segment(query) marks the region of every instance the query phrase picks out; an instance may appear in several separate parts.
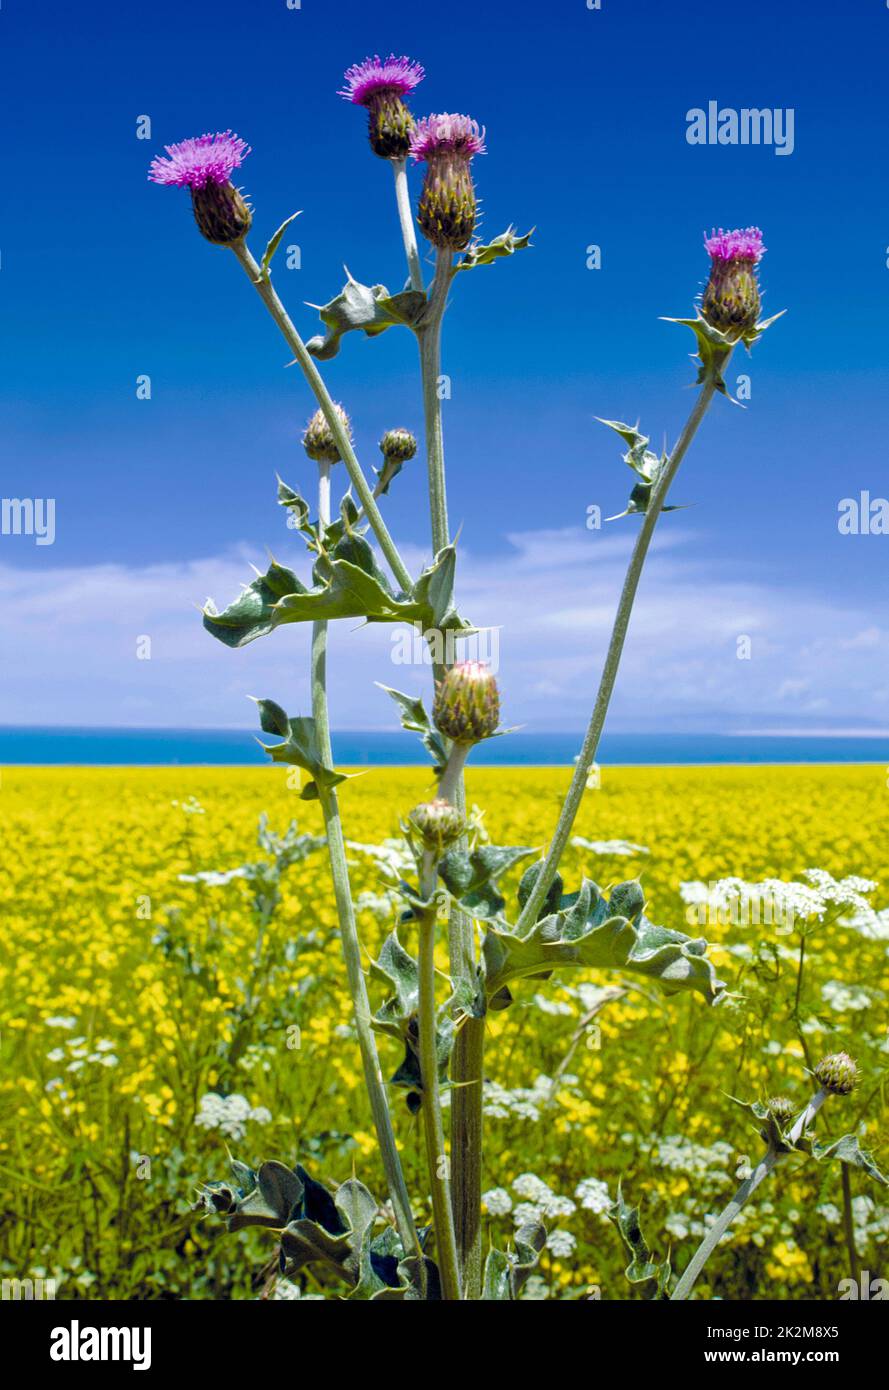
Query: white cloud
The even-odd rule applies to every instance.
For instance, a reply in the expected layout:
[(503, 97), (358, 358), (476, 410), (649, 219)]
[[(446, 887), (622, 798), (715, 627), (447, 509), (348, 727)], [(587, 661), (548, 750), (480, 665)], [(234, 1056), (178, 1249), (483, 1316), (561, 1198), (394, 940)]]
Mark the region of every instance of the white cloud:
[[(307, 627), (289, 626), (236, 652), (223, 647), (202, 630), (197, 606), (210, 594), (222, 607), (250, 577), (249, 561), (263, 566), (264, 555), (245, 546), (235, 553), (176, 564), (16, 570), (0, 567), (0, 600), (2, 604), (0, 710), (1, 723), (250, 727), (246, 694), (271, 695), (294, 713), (309, 711)], [(873, 614), (783, 587), (779, 591), (700, 559), (701, 539), (675, 528), (656, 542), (641, 584), (612, 710), (611, 728), (732, 730), (769, 720), (801, 727), (817, 711), (819, 726), (884, 724), (889, 637), (873, 624)], [(460, 608), (473, 622), (497, 626), (505, 720), (539, 730), (580, 729), (589, 715), (633, 534), (631, 522), (624, 529), (545, 531), (509, 535), (509, 549), (490, 556), (460, 550)], [(342, 728), (393, 727), (392, 710), (374, 680), (418, 693), (428, 689), (429, 669), (394, 664), (393, 629), (342, 622), (334, 627), (330, 663), (333, 717)], [(151, 660), (136, 657), (139, 637), (151, 638)], [(425, 557), (408, 546), (404, 556), (416, 571)], [(739, 638), (749, 638), (750, 659), (738, 660)]]

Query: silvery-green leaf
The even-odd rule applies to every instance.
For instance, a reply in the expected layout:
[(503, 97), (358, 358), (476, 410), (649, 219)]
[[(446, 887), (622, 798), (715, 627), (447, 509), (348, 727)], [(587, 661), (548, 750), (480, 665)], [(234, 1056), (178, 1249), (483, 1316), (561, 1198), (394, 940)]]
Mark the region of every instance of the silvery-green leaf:
[(607, 1214), (615, 1225), (632, 1260), (625, 1271), (626, 1277), (632, 1284), (656, 1280), (658, 1297), (665, 1295), (671, 1276), (670, 1260), (659, 1263), (651, 1259), (651, 1252), (641, 1229), (638, 1207), (631, 1207), (624, 1201), (619, 1183), (616, 1201), (611, 1206)]
[(838, 1161), (860, 1169), (875, 1181), (884, 1186), (889, 1186), (889, 1179), (882, 1173), (871, 1154), (861, 1148), (857, 1137), (853, 1134), (847, 1134), (836, 1140), (825, 1143), (804, 1138), (798, 1142), (797, 1148), (820, 1161)]
[(229, 607), (219, 613), (209, 599), (204, 610), (204, 627), (228, 646), (240, 647), (286, 623), (354, 618), (372, 622), (399, 622), (420, 624), (425, 632), (431, 629), (471, 632), (472, 628), (457, 614), (453, 601), (455, 551), (451, 546), (444, 548), (407, 593), (395, 593), (376, 562), (371, 545), (355, 531), (341, 535), (329, 554), (322, 550), (313, 569), (313, 587), (307, 588), (294, 573), (273, 562), (266, 575), (259, 575)]
[(412, 697), (378, 682), (379, 688), (386, 692), (399, 707), (402, 727), (409, 731), (419, 733), (422, 743), (432, 758), (435, 772), (440, 775), (443, 771), (448, 759), (448, 751), (443, 737), (434, 726), (421, 698)]
[(487, 923), (483, 947), (487, 995), (490, 1001), (513, 980), (568, 966), (615, 970), (652, 977), (667, 994), (689, 990), (701, 992), (711, 1004), (721, 998), (724, 988), (706, 954), (707, 941), (651, 923), (640, 910), (633, 921), (608, 904), (593, 884), (588, 884), (586, 901), (589, 905), (585, 923), (578, 922), (578, 903), (568, 898), (563, 908), (540, 919), (520, 938), (503, 918)]
[(444, 855), (438, 867), (439, 876), (451, 895), (476, 917), (485, 918), (493, 916), (504, 906), (504, 900), (496, 888), (497, 880), (521, 859), (538, 851), (529, 848), (485, 845), (469, 852), (454, 848)]
[(485, 1263), (482, 1294), (482, 1301), (515, 1301), (519, 1296), (521, 1289), (537, 1262), (546, 1241), (546, 1229), (538, 1222), (529, 1222), (518, 1229), (514, 1238), (515, 1252), (507, 1252), (491, 1249)]
[(277, 230), (267, 244), (262, 260), (260, 270), (260, 279), (269, 280), (271, 262), (286, 230), (301, 213), (297, 212), (286, 219)]
[(328, 360), (338, 353), (342, 336), (349, 331), (361, 330), (369, 337), (376, 336), (392, 326), (400, 324), (411, 326), (417, 322), (426, 304), (426, 297), (422, 292), (410, 290), (391, 296), (384, 285), (368, 287), (356, 281), (347, 270), (348, 280), (341, 292), (326, 305), (316, 307), (327, 330), (325, 335), (312, 338), (306, 345), (308, 352), (319, 360)]
[(497, 259), (510, 256), (517, 250), (527, 248), (530, 244), (530, 238), (534, 229), (521, 236), (516, 235), (514, 226), (509, 226), (505, 232), (496, 237), (487, 245), (479, 244), (470, 246), (455, 267), (455, 272), (491, 264)]
[(398, 1037), (402, 1036), (404, 1022), (416, 1014), (419, 1006), (419, 971), (417, 962), (405, 949), (400, 942), (397, 931), (393, 931), (385, 940), (378, 959), (371, 962), (371, 977), (383, 981), (393, 992), (374, 1016), (381, 1029)]
[(703, 384), (712, 378), (717, 389), (723, 394), (728, 396), (726, 384), (722, 374), (725, 364), (734, 345), (734, 340), (713, 327), (698, 313), (695, 318), (672, 318), (666, 317), (663, 321), (675, 323), (690, 328), (695, 335), (697, 346), (696, 356), (699, 361), (699, 368), (696, 380), (698, 384)]
[(261, 728), (264, 732), (276, 734), (283, 740), (280, 744), (260, 744), (275, 762), (297, 766), (309, 773), (316, 788), (314, 793), (307, 796), (303, 791), (303, 799), (317, 799), (317, 786), (331, 788), (346, 780), (346, 774), (339, 773), (324, 763), (318, 746), (315, 720), (308, 717), (288, 717), (285, 711), (273, 701), (265, 699), (255, 700), (259, 711)]
[(266, 574), (257, 576), (223, 612), (218, 612), (212, 600), (208, 598), (203, 611), (203, 626), (219, 640), (231, 647), (237, 647), (268, 633), (277, 625), (276, 607), (283, 596), (305, 589), (292, 571), (272, 560)]

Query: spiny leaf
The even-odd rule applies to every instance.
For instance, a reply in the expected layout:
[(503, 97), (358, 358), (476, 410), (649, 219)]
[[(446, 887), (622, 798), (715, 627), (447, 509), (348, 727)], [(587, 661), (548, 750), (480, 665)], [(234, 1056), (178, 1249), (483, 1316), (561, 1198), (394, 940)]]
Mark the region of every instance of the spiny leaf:
[(286, 230), (301, 213), (297, 212), (286, 219), (274, 234), (267, 244), (261, 263), (260, 272), (260, 278), (266, 281), (270, 280), (270, 270), (271, 262)]
[(511, 224), (505, 232), (496, 237), (490, 243), (470, 246), (455, 268), (455, 272), (491, 264), (499, 258), (510, 256), (517, 250), (527, 248), (530, 244), (530, 239), (534, 229), (522, 236), (517, 236), (514, 228)]
[(619, 1183), (616, 1201), (612, 1204), (607, 1214), (615, 1225), (632, 1260), (625, 1270), (626, 1277), (632, 1284), (656, 1280), (657, 1294), (661, 1297), (665, 1295), (671, 1276), (670, 1260), (659, 1263), (651, 1259), (651, 1252), (641, 1229), (639, 1207), (630, 1207), (624, 1200)]
[(369, 337), (377, 336), (391, 326), (400, 325), (415, 326), (426, 306), (426, 296), (422, 291), (410, 290), (391, 296), (385, 286), (380, 284), (369, 287), (358, 282), (347, 272), (348, 280), (340, 293), (326, 305), (316, 306), (327, 331), (325, 335), (314, 336), (306, 345), (308, 352), (319, 360), (328, 360), (338, 354), (342, 336), (349, 331), (361, 330)]

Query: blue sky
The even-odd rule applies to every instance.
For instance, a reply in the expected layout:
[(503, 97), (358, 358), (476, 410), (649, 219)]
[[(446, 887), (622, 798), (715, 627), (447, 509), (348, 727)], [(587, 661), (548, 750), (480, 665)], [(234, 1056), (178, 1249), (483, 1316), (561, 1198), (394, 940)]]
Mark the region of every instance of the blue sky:
[[(240, 695), (303, 664), (304, 637), (287, 630), (238, 655), (215, 650), (193, 611), (211, 582), (221, 603), (266, 543), (283, 559), (290, 539), (274, 501), (274, 472), (308, 487), (311, 478), (297, 440), (313, 402), (230, 253), (207, 245), (193, 228), (186, 194), (149, 185), (147, 163), (167, 142), (231, 126), (254, 146), (242, 175), (255, 207), (254, 250), (295, 209), (302, 269), (277, 268), (276, 282), (305, 337), (318, 326), (305, 301), (324, 302), (340, 288), (344, 262), (358, 279), (400, 287), (404, 270), (388, 168), (367, 149), (363, 113), (335, 96), (344, 68), (371, 51), (409, 53), (427, 66), (414, 110), (465, 110), (487, 127), (489, 153), (474, 164), (487, 234), (536, 225), (533, 251), (458, 280), (446, 322), (444, 364), (454, 386), (444, 413), (452, 521), (463, 524), (467, 610), (474, 621), (499, 623), (515, 715), (540, 728), (582, 726), (634, 522), (586, 532), (587, 507), (621, 510), (631, 477), (597, 415), (640, 420), (655, 442), (674, 438), (691, 403), (687, 335), (658, 317), (688, 313), (707, 273), (703, 228), (760, 223), (769, 249), (761, 271), (768, 311), (789, 310), (747, 362), (753, 395), (745, 412), (718, 401), (680, 475), (675, 499), (697, 505), (664, 521), (613, 714), (624, 727), (889, 727), (886, 536), (838, 534), (840, 498), (889, 494), (885, 457), (889, 212), (883, 79), (889, 36), (886, 6), (748, 0), (742, 11), (690, 1), (604, 0), (599, 12), (576, 0), (546, 6), (436, 7), (274, 0), (69, 6), (56, 1), (2, 8), (2, 79), (9, 123), (2, 263), (3, 495), (56, 498), (56, 543), (0, 535), (2, 722), (241, 724)], [(420, 426), (414, 338), (395, 329), (374, 342), (353, 337), (325, 371), (333, 395), (348, 406), (366, 470), (388, 425)], [(713, 99), (721, 106), (794, 109), (794, 150), (687, 144), (686, 112)], [(383, 724), (389, 715), (365, 694), (381, 649), (378, 633), (343, 655), (358, 678), (336, 696), (335, 712), (351, 726)], [(390, 528), (419, 563), (427, 534), (422, 466), (411, 465), (387, 500)], [(153, 635), (152, 663), (134, 663), (136, 636)], [(752, 661), (737, 662), (735, 636), (753, 634)], [(138, 375), (151, 375), (152, 400), (136, 400)], [(602, 269), (586, 269), (588, 245), (601, 246)], [(153, 137), (137, 140), (137, 118), (148, 115)]]

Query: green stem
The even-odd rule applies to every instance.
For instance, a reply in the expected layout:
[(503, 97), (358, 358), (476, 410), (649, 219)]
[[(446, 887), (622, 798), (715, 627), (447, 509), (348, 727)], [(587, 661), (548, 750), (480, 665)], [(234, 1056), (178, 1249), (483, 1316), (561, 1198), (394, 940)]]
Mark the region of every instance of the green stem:
[[(483, 1081), (485, 1041), (485, 1019), (467, 1015), (463, 1019), (456, 1034), (451, 1064), (453, 1086), (451, 1096), (452, 1202), (464, 1300), (477, 1301), (481, 1295), (483, 1260), (481, 1210), (483, 1139)], [(449, 926), (449, 956), (452, 981), (468, 982), (473, 988), (477, 980), (475, 940), (471, 916), (452, 905)], [(465, 814), (463, 771), (471, 746), (454, 744), (439, 786), (439, 796), (454, 803)]]
[(851, 1275), (856, 1284), (860, 1286), (860, 1264), (855, 1241), (850, 1169), (848, 1164), (842, 1162), (841, 1167), (843, 1203), (843, 1219), (845, 1239), (849, 1256)]
[[(481, 1211), (483, 1120), (484, 1019), (466, 1018), (457, 1033), (451, 1065), (452, 1084), (451, 1135), (453, 1165), (453, 1206), (464, 1298), (475, 1301), (480, 1297), (482, 1264)], [(451, 252), (439, 248), (427, 312), (419, 332), (433, 553), (448, 545), (450, 538), (445, 475), (441, 401), (439, 394), (442, 322), (452, 275), (453, 258)], [(462, 983), (474, 989), (477, 975), (474, 932), (470, 915), (452, 904), (449, 926), (450, 975), (455, 986)], [(461, 767), (466, 751), (452, 778), (447, 771), (438, 792), (465, 813), (465, 793)], [(437, 666), (433, 677), (440, 679), (444, 670)]]
[(450, 542), (445, 482), (441, 400), (439, 396), (439, 379), (441, 367), (441, 328), (452, 272), (452, 253), (439, 249), (437, 253), (435, 274), (430, 291), (428, 308), (418, 333), (420, 352), (433, 549), (436, 554)]
[[(740, 1186), (734, 1196), (709, 1230), (689, 1263), (671, 1296), (671, 1301), (683, 1301), (688, 1299), (707, 1260), (747, 1201), (760, 1184), (787, 1155), (779, 1152), (770, 1146), (752, 1174)], [(820, 1109), (827, 1095), (825, 1090), (819, 1089), (796, 1122), (790, 1134), (790, 1140), (792, 1144), (798, 1140)]]
[(806, 936), (804, 927), (800, 934), (800, 945), (794, 1004), (792, 1016), (798, 1039), (802, 1048), (807, 1068), (812, 1071), (812, 1061), (806, 1039), (802, 1030), (800, 1012), (805, 967), (806, 951)]
[(391, 160), (394, 175), (396, 200), (410, 279), (411, 288), (420, 292), (424, 292), (424, 283), (410, 201), (406, 169), (406, 159)]
[[(335, 788), (319, 786), (319, 798), (326, 828), (327, 844), (344, 957), (365, 1081), (398, 1231), (405, 1251), (422, 1258), (422, 1251), (411, 1211), (410, 1201), (397, 1148), (375, 1040), (370, 1022), (371, 1012), (361, 960), (361, 951), (350, 885), (344, 838)], [(326, 671), (328, 623), (316, 620), (312, 630), (311, 669), (312, 705), (317, 743), (323, 765), (332, 766)], [(330, 520), (330, 465), (321, 463), (319, 482), (319, 522), (323, 528)]]
[[(679, 439), (653, 487), (626, 573), (594, 708), (568, 792), (562, 807), (557, 826), (533, 890), (519, 918), (516, 928), (518, 935), (536, 921), (570, 836), (585, 790), (588, 775), (593, 765), (616, 679), (639, 582), (654, 530), (671, 484), (714, 395), (716, 388), (716, 371), (712, 370), (703, 386)], [(731, 353), (729, 349), (717, 368), (723, 370)]]
[[(437, 1023), (434, 952), (435, 946), (436, 909), (434, 904), (421, 913), (419, 925), (419, 1038), (423, 1123), (436, 1237), (436, 1252), (444, 1299), (452, 1302), (460, 1299), (460, 1276), (449, 1177), (449, 1161), (445, 1144), (438, 1070)], [(436, 885), (436, 865), (431, 852), (425, 851), (420, 890), (424, 898), (434, 897)]]
[(412, 588), (412, 579), (390, 534), (346, 432), (314, 361), (289, 317), (268, 276), (264, 275), (244, 241), (233, 243), (231, 248), (262, 299), (292, 352), (321, 408), (365, 513), (395, 578), (405, 593)]

